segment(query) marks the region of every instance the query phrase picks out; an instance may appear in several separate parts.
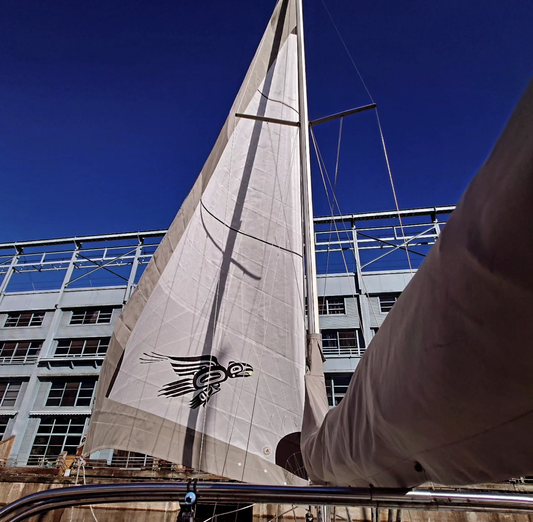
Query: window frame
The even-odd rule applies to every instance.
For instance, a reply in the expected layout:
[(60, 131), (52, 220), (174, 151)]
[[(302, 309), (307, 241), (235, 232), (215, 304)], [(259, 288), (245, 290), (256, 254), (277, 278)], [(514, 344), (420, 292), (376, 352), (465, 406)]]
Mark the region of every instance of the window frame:
[(69, 322), (69, 326), (78, 326), (98, 324), (110, 324), (112, 319), (114, 308), (110, 305), (105, 307), (100, 307), (78, 308), (71, 310), (71, 314)]
[(9, 424), (11, 417), (9, 416), (4, 415), (0, 415), (0, 441), (2, 441), (3, 440), (9, 426)]
[[(7, 312), (7, 316), (3, 326), (5, 328), (20, 328), (41, 327), (44, 321), (46, 315), (46, 311), (26, 311), (22, 312)], [(20, 324), (21, 320), (25, 316), (29, 316), (28, 324)], [(11, 320), (16, 318), (15, 324), (9, 324)]]
[[(22, 379), (12, 379), (8, 380), (4, 380), (0, 381), (0, 408), (15, 408), (17, 403), (18, 398), (24, 382)], [(5, 385), (5, 387), (2, 391), (2, 385)], [(14, 390), (12, 389), (18, 386), (18, 388)], [(6, 404), (8, 400), (10, 403)], [(14, 397), (11, 396), (15, 393)]]
[[(344, 398), (348, 389), (353, 373), (327, 373), (325, 376), (325, 380), (328, 404), (330, 408), (338, 405)], [(337, 379), (337, 384), (335, 384), (335, 379)], [(340, 382), (342, 380), (346, 381), (348, 382)]]
[(385, 314), (389, 312), (393, 307), (396, 303), (401, 294), (402, 293), (398, 293), (390, 292), (389, 293), (379, 294), (378, 297), (380, 312)]
[[(75, 379), (55, 379), (51, 380), (45, 405), (46, 408), (91, 408), (93, 404), (95, 396), (95, 392), (98, 379), (97, 377), (80, 377), (79, 380)], [(92, 387), (87, 386), (87, 383), (91, 383)], [(90, 395), (86, 392), (90, 389)], [(72, 404), (67, 404), (72, 400)], [(80, 401), (87, 402), (81, 404)]]
[[(50, 458), (57, 458), (64, 450), (69, 454), (75, 454), (76, 449), (80, 445), (87, 430), (87, 422), (89, 415), (48, 415), (40, 418), (40, 422), (35, 434), (28, 459), (28, 465), (39, 465), (45, 462)], [(60, 446), (58, 453), (50, 453), (48, 448)], [(53, 438), (56, 443), (62, 437), (62, 444), (51, 444)], [(38, 452), (34, 450), (37, 448), (44, 448), (44, 452)], [(70, 429), (75, 426), (76, 430)]]
[[(362, 357), (362, 356), (366, 350), (366, 346), (362, 330), (359, 328), (349, 328), (347, 329), (324, 329), (322, 332), (322, 348), (325, 357)], [(349, 340), (354, 340), (354, 344), (346, 344)], [(341, 334), (352, 334), (351, 338)], [(335, 342), (334, 346), (328, 345), (330, 342)]]
[[(95, 357), (105, 357), (110, 343), (110, 337), (89, 337), (87, 338), (78, 338), (56, 339), (56, 344), (53, 356), (55, 358), (72, 358)], [(97, 342), (94, 353), (88, 353), (91, 348), (88, 344), (95, 341)], [(73, 346), (74, 343), (82, 343), (80, 347)], [(58, 353), (58, 351), (65, 351), (65, 353)]]
[[(0, 341), (0, 364), (12, 365), (33, 363), (37, 361), (40, 352), (43, 346), (44, 342), (43, 340), (16, 340), (12, 341), (6, 340), (8, 341)], [(11, 355), (4, 355), (4, 351), (9, 351), (7, 345), (12, 344), (14, 345)], [(27, 347), (21, 347), (22, 344), (27, 344)], [(18, 352), (25, 351), (22, 355)], [(35, 353), (29, 353), (33, 351)]]
[[(318, 298), (318, 309), (319, 315), (346, 315), (346, 298), (342, 296), (323, 296)], [(337, 311), (335, 306), (342, 305), (341, 311)]]

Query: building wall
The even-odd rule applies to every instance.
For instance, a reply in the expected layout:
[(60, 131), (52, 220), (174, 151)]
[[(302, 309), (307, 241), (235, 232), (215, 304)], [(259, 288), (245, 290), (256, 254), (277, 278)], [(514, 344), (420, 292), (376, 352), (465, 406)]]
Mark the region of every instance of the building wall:
[[(94, 389), (104, 357), (105, 344), (111, 336), (115, 322), (165, 231), (148, 232), (10, 244), (0, 244), (0, 437), (16, 436), (10, 460), (12, 465), (47, 465), (64, 449), (70, 452), (79, 444), (87, 426), (94, 397)], [(403, 222), (407, 237), (399, 235), (397, 217), (394, 213), (378, 213), (317, 219), (315, 223), (319, 278), (320, 323), (324, 338), (325, 367), (330, 405), (336, 404), (342, 399), (352, 374), (394, 301), (412, 277), (428, 249), (436, 239), (452, 207), (404, 210)], [(94, 457), (110, 461), (112, 452), (100, 452)], [(30, 312), (35, 314), (34, 323), (28, 324)], [(406, 258), (406, 244), (413, 258)]]

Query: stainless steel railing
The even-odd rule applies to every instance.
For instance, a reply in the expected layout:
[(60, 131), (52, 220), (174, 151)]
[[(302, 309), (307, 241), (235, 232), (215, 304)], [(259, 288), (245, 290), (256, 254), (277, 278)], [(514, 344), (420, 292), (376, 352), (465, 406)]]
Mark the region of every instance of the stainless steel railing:
[[(313, 486), (272, 486), (217, 482), (206, 482), (197, 484), (198, 501), (208, 503), (261, 503), (313, 505), (335, 505), (368, 507), (390, 509), (395, 508), (404, 509), (482, 511), (505, 513), (524, 513), (533, 512), (533, 496), (525, 494), (493, 492), (421, 490), (368, 488), (348, 488)], [(187, 490), (187, 482), (173, 482), (171, 483), (134, 483), (79, 486), (45, 491), (22, 498), (0, 509), (0, 519), (4, 522), (22, 522), (30, 517), (42, 514), (55, 509), (88, 504), (92, 505), (121, 502), (175, 501), (183, 498)]]

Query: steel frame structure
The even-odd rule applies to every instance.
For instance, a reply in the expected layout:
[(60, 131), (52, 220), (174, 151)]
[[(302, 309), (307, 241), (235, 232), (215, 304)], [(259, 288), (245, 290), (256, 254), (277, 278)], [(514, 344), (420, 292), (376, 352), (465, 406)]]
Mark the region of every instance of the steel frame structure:
[[(353, 259), (355, 263), (355, 272), (362, 275), (366, 272), (375, 271), (374, 265), (383, 260), (395, 252), (403, 251), (409, 254), (423, 259), (427, 253), (427, 249), (435, 243), (448, 217), (456, 207), (453, 206), (442, 206), (392, 211), (343, 215), (339, 216), (315, 218), (315, 236), (317, 256), (329, 255), (333, 253), (350, 251), (353, 255)], [(380, 223), (371, 225), (366, 222), (377, 221)], [(405, 268), (410, 265), (406, 258)], [(363, 253), (366, 259), (362, 261)]]
[[(62, 292), (75, 283), (98, 271), (105, 270), (124, 282), (121, 286), (127, 286), (124, 302), (128, 299), (135, 283), (137, 268), (148, 263), (152, 256), (159, 241), (147, 243), (147, 239), (161, 240), (167, 230), (153, 230), (141, 232), (109, 234), (8, 243), (0, 243), (0, 302), (7, 291), (13, 275), (26, 273), (63, 272), (62, 280), (53, 289)], [(130, 267), (129, 276), (125, 277), (112, 269)], [(84, 274), (74, 277), (75, 270), (82, 270)]]
[[(6, 243), (0, 243), (0, 302), (7, 291), (14, 274), (54, 272), (63, 272), (64, 276), (56, 288), (60, 292), (99, 271), (106, 271), (118, 279), (122, 286), (126, 286), (125, 301), (129, 298), (136, 280), (137, 268), (148, 263), (166, 230), (152, 230), (140, 232), (109, 234)], [(362, 275), (376, 270), (375, 265), (397, 251), (406, 251), (422, 259), (426, 253), (419, 250), (435, 243), (448, 216), (455, 207), (451, 206), (442, 206), (383, 212), (348, 214), (332, 217), (319, 217), (314, 219), (316, 252), (318, 257), (348, 251), (352, 253), (351, 264), (355, 263), (353, 272)], [(116, 272), (118, 268), (130, 267), (129, 276)], [(83, 274), (75, 276), (75, 270), (82, 270)], [(399, 216), (403, 221), (403, 228), (398, 221)], [(380, 221), (372, 226), (371, 221)], [(148, 238), (156, 241), (147, 242)]]

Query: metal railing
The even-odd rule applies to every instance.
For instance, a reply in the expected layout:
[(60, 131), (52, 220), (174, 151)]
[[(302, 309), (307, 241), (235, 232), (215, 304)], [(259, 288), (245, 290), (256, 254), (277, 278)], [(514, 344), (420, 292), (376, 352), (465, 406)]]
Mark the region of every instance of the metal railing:
[[(321, 486), (276, 486), (220, 482), (200, 482), (196, 487), (198, 502), (243, 504), (250, 503), (357, 506), (381, 509), (408, 509), (470, 511), (485, 511), (499, 513), (533, 513), (533, 495), (497, 492), (426, 490), (371, 488), (348, 488)], [(87, 504), (93, 505), (120, 502), (150, 502), (173, 501), (183, 498), (191, 486), (187, 482), (153, 482), (151, 483), (138, 483), (91, 485), (52, 489), (24, 497), (0, 509), (0, 518), (7, 522), (21, 522), (33, 516), (39, 515), (55, 509)]]
[(0, 364), (5, 365), (18, 365), (33, 364), (37, 361), (38, 357), (37, 355), (28, 355), (24, 356), (4, 356), (0, 357)]
[(26, 466), (31, 467), (52, 468), (56, 467), (60, 455), (48, 455), (44, 456), (40, 455), (30, 455), (27, 461)]
[[(134, 469), (141, 470), (150, 469), (150, 470), (154, 468), (158, 461), (152, 457), (146, 455), (144, 456), (129, 456), (113, 455), (111, 462), (107, 465), (110, 467), (124, 469)], [(88, 465), (91, 466), (91, 461), (88, 461)]]
[(327, 346), (324, 344), (322, 348), (323, 353), (325, 357), (362, 357), (366, 349), (355, 346)]

